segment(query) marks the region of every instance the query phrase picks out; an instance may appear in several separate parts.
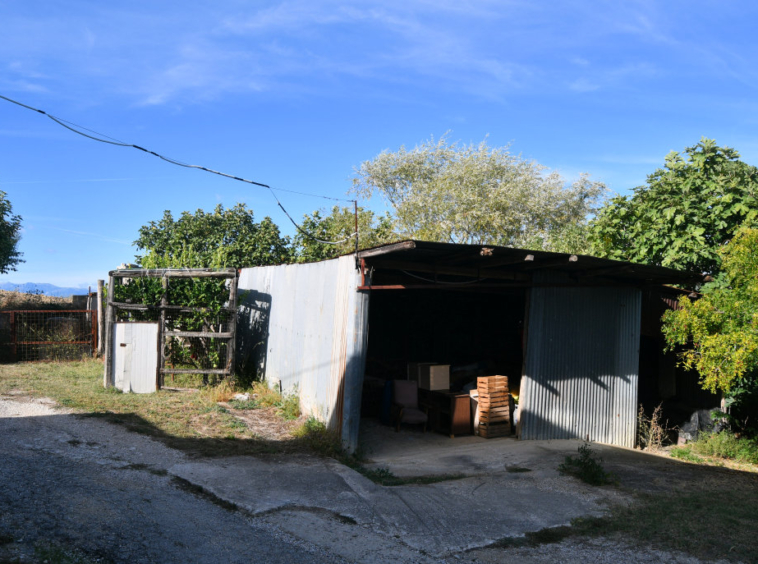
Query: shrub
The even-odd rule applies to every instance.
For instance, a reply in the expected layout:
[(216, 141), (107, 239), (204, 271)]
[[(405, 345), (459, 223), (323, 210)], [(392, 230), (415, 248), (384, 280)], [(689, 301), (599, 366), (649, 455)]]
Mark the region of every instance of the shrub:
[(659, 404), (653, 411), (650, 417), (647, 416), (642, 405), (639, 406), (638, 417), (638, 445), (642, 450), (657, 451), (663, 447), (664, 442), (667, 438), (669, 430), (667, 426), (669, 421), (662, 422), (662, 404)]
[(567, 456), (564, 462), (557, 468), (561, 473), (572, 475), (591, 485), (602, 485), (614, 483), (618, 480), (615, 475), (605, 471), (602, 465), (602, 460), (591, 448), (590, 443), (586, 442), (578, 448), (578, 457)]
[(758, 464), (758, 440), (744, 437), (739, 438), (727, 431), (723, 431), (718, 433), (702, 433), (697, 441), (693, 442), (691, 447), (694, 452), (701, 455), (734, 460), (752, 464)]

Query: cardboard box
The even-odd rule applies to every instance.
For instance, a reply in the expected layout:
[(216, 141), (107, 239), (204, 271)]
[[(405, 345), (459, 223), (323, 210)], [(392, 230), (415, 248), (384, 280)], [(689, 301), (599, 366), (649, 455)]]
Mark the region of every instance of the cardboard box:
[(420, 364), (418, 371), (418, 382), (419, 388), (429, 390), (449, 390), (450, 386), (450, 365), (430, 364)]

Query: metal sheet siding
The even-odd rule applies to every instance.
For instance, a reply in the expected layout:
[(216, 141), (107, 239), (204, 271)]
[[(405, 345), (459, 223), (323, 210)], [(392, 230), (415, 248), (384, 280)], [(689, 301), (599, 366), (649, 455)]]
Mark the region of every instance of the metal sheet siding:
[(358, 293), (359, 277), (353, 256), (345, 256), (337, 259), (308, 264), (272, 266), (242, 269), (239, 280), (240, 298), (239, 331), (243, 332), (242, 340), (248, 343), (247, 349), (241, 352), (241, 362), (258, 346), (257, 362), (270, 385), (280, 385), (284, 393), (298, 393), (302, 410), (324, 422), (328, 428), (340, 432), (346, 447), (352, 451), (357, 445), (360, 398), (365, 360), (365, 339), (367, 319), (368, 297)]
[(587, 438), (594, 441), (632, 447), (635, 439), (641, 308), (641, 291), (633, 288), (575, 288), (540, 287), (531, 289), (527, 338), (527, 349), (521, 386), (520, 409), (521, 439), (550, 439)]
[(158, 363), (158, 323), (115, 323), (113, 332), (112, 343), (115, 386), (125, 392), (144, 393), (152, 393), (157, 391), (156, 378)]

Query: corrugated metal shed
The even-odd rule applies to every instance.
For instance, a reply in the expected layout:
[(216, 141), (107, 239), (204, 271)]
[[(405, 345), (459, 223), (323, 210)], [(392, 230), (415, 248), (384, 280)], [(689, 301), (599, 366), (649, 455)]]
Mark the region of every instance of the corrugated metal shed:
[(304, 412), (321, 420), (331, 429), (341, 433), (343, 444), (351, 450), (357, 446), (358, 419), (360, 415), (360, 397), (365, 360), (368, 295), (356, 292), (359, 281), (354, 257), (346, 256), (338, 259), (308, 264), (273, 266), (242, 269), (239, 280), (240, 300), (240, 327), (243, 357), (252, 357), (271, 385), (279, 382), (284, 393), (298, 393)]
[(532, 289), (529, 304), (527, 351), (521, 385), (520, 410), (521, 439), (561, 439), (578, 438), (630, 447), (634, 447), (635, 437), (640, 334), (641, 290), (633, 288), (581, 288), (546, 287)]
[(362, 387), (368, 344), (368, 310), (370, 296), (374, 291), (452, 289), (468, 292), (528, 292), (527, 345), (521, 384), (521, 439), (583, 438), (631, 447), (635, 439), (642, 289), (666, 283), (695, 282), (693, 275), (670, 269), (583, 256), (490, 246), (405, 241), (358, 252), (361, 268), (356, 270), (356, 255), (316, 263), (243, 269), (240, 276), (240, 359), (252, 358), (269, 382), (280, 382), (284, 392), (298, 390), (302, 408), (340, 432), (345, 446), (352, 451), (357, 445)]

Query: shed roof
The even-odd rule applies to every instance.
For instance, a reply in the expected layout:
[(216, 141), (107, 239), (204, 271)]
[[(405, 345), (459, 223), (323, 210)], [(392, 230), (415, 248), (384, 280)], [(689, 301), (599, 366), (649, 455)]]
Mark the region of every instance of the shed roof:
[(632, 263), (583, 255), (530, 250), (490, 245), (457, 244), (409, 240), (358, 251), (357, 256), (376, 271), (385, 274), (371, 283), (397, 283), (400, 277), (409, 273), (420, 273), (433, 274), (435, 279), (428, 282), (438, 282), (441, 277), (449, 282), (465, 278), (472, 280), (488, 280), (496, 284), (534, 283), (534, 273), (547, 273), (561, 275), (573, 284), (592, 285), (621, 284), (644, 285), (678, 284), (690, 285), (702, 281), (702, 276), (664, 267)]

